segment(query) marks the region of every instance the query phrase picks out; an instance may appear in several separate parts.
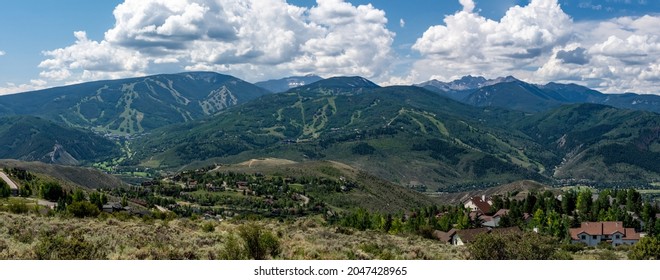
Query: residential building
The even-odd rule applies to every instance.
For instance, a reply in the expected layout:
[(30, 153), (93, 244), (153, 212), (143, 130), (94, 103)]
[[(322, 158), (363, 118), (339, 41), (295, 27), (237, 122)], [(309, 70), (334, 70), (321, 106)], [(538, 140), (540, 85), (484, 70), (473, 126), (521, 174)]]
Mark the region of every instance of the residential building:
[(470, 229), (459, 230), (454, 233), (451, 237), (451, 244), (459, 246), (467, 244), (475, 240), (477, 235), (482, 234), (486, 234), (490, 232), (491, 228), (484, 227), (480, 228)]
[(632, 245), (638, 242), (642, 235), (642, 233), (636, 232), (634, 228), (625, 228), (622, 222), (618, 221), (612, 222), (583, 222), (579, 228), (571, 228), (570, 232), (572, 243), (583, 243), (589, 246), (595, 246), (602, 242), (606, 242), (616, 246), (624, 244)]
[(510, 211), (507, 209), (499, 209), (494, 215), (490, 216), (481, 216), (482, 220), (485, 221), (481, 224), (484, 226), (491, 227), (498, 227), (500, 221), (502, 217), (507, 215)]
[(492, 201), (488, 200), (487, 200), (485, 196), (480, 196), (482, 197), (471, 197), (466, 201), (464, 203), (464, 207), (469, 209), (472, 211), (474, 211), (478, 212), (483, 215), (484, 214), (488, 213), (491, 207)]
[(451, 230), (447, 232), (436, 230), (433, 232), (434, 237), (443, 243), (447, 244), (451, 244), (453, 237), (455, 234), (457, 230), (455, 229), (451, 229)]

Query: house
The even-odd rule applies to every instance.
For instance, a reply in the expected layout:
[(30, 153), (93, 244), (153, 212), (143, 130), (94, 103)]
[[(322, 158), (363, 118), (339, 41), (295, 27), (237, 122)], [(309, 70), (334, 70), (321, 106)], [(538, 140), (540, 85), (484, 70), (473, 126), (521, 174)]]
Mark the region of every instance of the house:
[(481, 216), (482, 220), (485, 221), (481, 224), (484, 226), (491, 227), (498, 227), (500, 221), (502, 217), (507, 215), (510, 211), (507, 209), (500, 209), (492, 216)]
[(436, 230), (433, 232), (433, 236), (437, 239), (443, 243), (447, 244), (451, 244), (453, 237), (457, 231), (454, 229), (449, 230), (451, 231), (446, 232), (438, 230)]
[(476, 211), (480, 213), (481, 214), (485, 214), (489, 212), (492, 202), (493, 201), (488, 200), (487, 201), (485, 196), (480, 196), (482, 197), (471, 197), (466, 201), (464, 203), (464, 207), (469, 209), (472, 211)]
[[(489, 227), (495, 227), (495, 222), (493, 218), (493, 216), (484, 215), (480, 215), (477, 217), (480, 221), (482, 226)], [(474, 213), (478, 213), (476, 212), (471, 212)]]
[(240, 181), (236, 182), (236, 188), (240, 190), (244, 190), (248, 189), (248, 182), (243, 181)]
[(452, 236), (451, 240), (451, 244), (454, 245), (459, 246), (467, 244), (475, 240), (476, 236), (480, 234), (486, 234), (490, 232), (492, 228), (483, 227), (481, 228), (469, 229), (459, 230), (455, 232)]
[(102, 206), (102, 211), (108, 213), (118, 212), (123, 211), (127, 211), (131, 208), (125, 207), (124, 207), (119, 203), (109, 203)]
[(634, 228), (624, 228), (623, 223), (619, 221), (612, 222), (583, 222), (579, 228), (572, 228), (569, 230), (571, 235), (572, 243), (583, 243), (589, 246), (595, 246), (603, 241), (611, 244), (614, 246), (625, 244), (631, 245), (637, 243), (641, 237), (641, 234), (636, 232)]

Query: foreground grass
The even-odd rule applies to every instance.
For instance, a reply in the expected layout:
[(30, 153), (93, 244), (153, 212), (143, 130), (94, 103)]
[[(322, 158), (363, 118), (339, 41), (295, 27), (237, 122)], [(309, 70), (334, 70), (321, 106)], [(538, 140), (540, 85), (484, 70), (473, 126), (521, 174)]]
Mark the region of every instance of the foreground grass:
[[(221, 222), (185, 219), (163, 220), (142, 220), (134, 218), (110, 217), (87, 219), (42, 216), (35, 214), (15, 214), (0, 212), (0, 259), (225, 259), (233, 255), (228, 253), (237, 238), (237, 230), (244, 222)], [(280, 243), (280, 251), (275, 259), (465, 259), (464, 249), (442, 244), (436, 241), (414, 236), (389, 235), (377, 232), (363, 232), (323, 225), (319, 219), (309, 217), (283, 222), (272, 220), (255, 222), (260, 226), (276, 235)]]

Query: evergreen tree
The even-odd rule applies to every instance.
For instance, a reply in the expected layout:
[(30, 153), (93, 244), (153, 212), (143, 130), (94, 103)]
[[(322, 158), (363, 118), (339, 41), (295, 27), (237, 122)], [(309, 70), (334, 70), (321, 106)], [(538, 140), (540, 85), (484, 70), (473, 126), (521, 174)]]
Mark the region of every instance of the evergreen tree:
[(538, 228), (539, 232), (543, 232), (546, 224), (546, 217), (544, 212), (542, 209), (538, 209), (534, 212), (533, 219), (533, 226)]
[(44, 183), (41, 187), (41, 194), (42, 198), (43, 198), (50, 201), (57, 201), (61, 198), (64, 198), (66, 195), (62, 188), (60, 184), (55, 182), (46, 182), (48, 183)]
[(589, 216), (592, 204), (592, 192), (588, 189), (579, 192), (576, 202), (576, 209), (584, 220), (590, 220)]
[(85, 193), (80, 189), (75, 189), (72, 195), (72, 201), (75, 202), (81, 202), (86, 200)]
[(459, 218), (457, 222), (457, 229), (468, 229), (470, 225), (470, 219), (468, 213), (463, 213)]
[(11, 194), (11, 190), (9, 186), (4, 180), (0, 180), (0, 198), (6, 198), (10, 196)]

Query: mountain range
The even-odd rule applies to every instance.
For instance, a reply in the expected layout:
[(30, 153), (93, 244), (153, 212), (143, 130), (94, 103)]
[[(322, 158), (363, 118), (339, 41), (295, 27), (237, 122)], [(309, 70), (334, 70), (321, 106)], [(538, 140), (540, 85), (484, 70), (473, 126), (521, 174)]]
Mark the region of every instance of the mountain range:
[(605, 94), (580, 85), (572, 84), (549, 83), (544, 85), (536, 85), (524, 82), (510, 76), (488, 80), (483, 77), (466, 76), (460, 79), (450, 82), (442, 82), (433, 80), (415, 85), (467, 104), (483, 107), (492, 106), (528, 112), (539, 112), (558, 107), (565, 104), (590, 103), (608, 105), (619, 108), (660, 112), (660, 95), (643, 95), (631, 93), (619, 94)]
[(152, 129), (175, 123), (190, 121), (212, 115), (227, 108), (269, 93), (261, 88), (234, 77), (210, 72), (190, 72), (186, 73), (162, 75), (107, 81), (99, 81), (4, 96), (0, 96), (0, 115), (29, 115), (38, 116), (65, 125), (89, 129), (104, 133), (120, 135), (143, 133)]
[[(0, 114), (7, 115), (0, 126), (0, 147), (11, 152), (0, 157), (71, 164), (82, 164), (117, 157), (128, 158), (121, 164), (165, 170), (192, 168), (213, 164), (236, 163), (264, 157), (304, 162), (330, 160), (346, 164), (397, 184), (420, 190), (447, 191), (462, 190), (525, 179), (548, 181), (581, 179), (599, 182), (647, 182), (660, 180), (660, 117), (657, 104), (659, 96), (629, 94), (617, 95), (605, 94), (581, 86), (560, 84), (534, 85), (509, 77), (492, 80), (470, 76), (448, 83), (433, 81), (418, 85), (381, 87), (363, 77), (336, 77), (309, 82), (319, 77), (308, 76), (311, 80), (288, 83), (289, 78), (261, 83), (262, 88), (233, 77), (209, 72), (193, 72), (109, 81), (102, 81), (0, 97)], [(131, 136), (119, 142), (108, 136), (117, 134)], [(16, 131), (38, 131), (27, 135), (16, 134)], [(19, 117), (15, 115), (30, 115), (38, 117)], [(58, 162), (52, 158), (69, 159)]]

